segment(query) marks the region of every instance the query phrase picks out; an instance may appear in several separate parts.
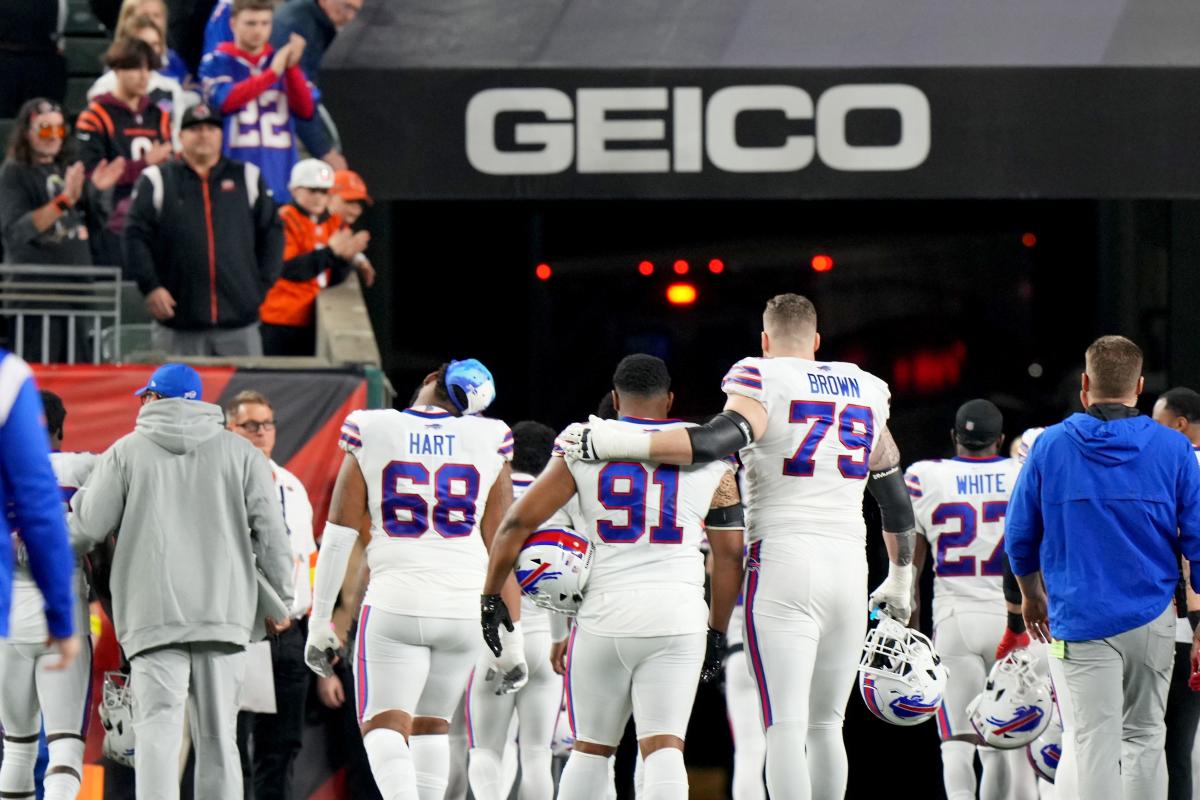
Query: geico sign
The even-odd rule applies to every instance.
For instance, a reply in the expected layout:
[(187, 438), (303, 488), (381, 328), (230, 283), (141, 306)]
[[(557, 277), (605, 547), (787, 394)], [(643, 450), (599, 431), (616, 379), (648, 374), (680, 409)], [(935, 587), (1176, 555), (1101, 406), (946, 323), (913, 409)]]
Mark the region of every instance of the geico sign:
[[(497, 175), (559, 174), (574, 165), (579, 173), (700, 173), (704, 154), (716, 169), (738, 173), (788, 172), (804, 169), (817, 157), (830, 168), (845, 171), (895, 171), (912, 169), (923, 163), (930, 150), (930, 107), (927, 97), (916, 87), (900, 84), (851, 84), (831, 87), (820, 95), (815, 106), (809, 94), (798, 87), (782, 85), (734, 86), (719, 89), (704, 102), (700, 87), (577, 89), (574, 102), (568, 93), (552, 88), (509, 88), (484, 90), (473, 96), (466, 109), (466, 150), (471, 166), (483, 173)], [(816, 119), (814, 135), (791, 134), (780, 144), (751, 146), (739, 144), (736, 135), (738, 116), (746, 112), (775, 112), (790, 120)], [(884, 146), (855, 146), (846, 140), (846, 117), (852, 110), (887, 109), (900, 114), (900, 141)], [(515, 121), (512, 128), (513, 141), (524, 150), (501, 150), (496, 142), (497, 123), (503, 113), (539, 114), (545, 121)], [(612, 119), (609, 112), (670, 112), (673, 139), (666, 141), (666, 118)], [(641, 149), (616, 149), (610, 144), (640, 142)], [(663, 147), (644, 147), (657, 142)]]

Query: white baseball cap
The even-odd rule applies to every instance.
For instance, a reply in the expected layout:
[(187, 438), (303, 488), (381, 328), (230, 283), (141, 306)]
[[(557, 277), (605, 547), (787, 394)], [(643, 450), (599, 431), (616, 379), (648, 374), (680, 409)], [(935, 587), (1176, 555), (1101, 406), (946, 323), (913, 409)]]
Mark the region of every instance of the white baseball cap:
[(332, 189), (334, 183), (334, 171), (330, 165), (320, 159), (309, 158), (300, 161), (292, 167), (288, 184), (288, 188)]

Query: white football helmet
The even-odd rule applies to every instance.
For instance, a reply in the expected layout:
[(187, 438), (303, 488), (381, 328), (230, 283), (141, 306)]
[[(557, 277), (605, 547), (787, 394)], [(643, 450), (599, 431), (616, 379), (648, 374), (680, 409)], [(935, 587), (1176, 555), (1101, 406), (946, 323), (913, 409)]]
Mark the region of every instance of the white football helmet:
[(522, 548), (516, 563), (515, 574), (524, 594), (539, 606), (557, 612), (572, 614), (577, 613), (583, 598), (583, 591), (590, 568), (593, 552), (589, 540), (567, 527), (542, 528), (532, 534)]
[(112, 760), (130, 768), (134, 768), (135, 740), (132, 709), (133, 697), (131, 692), (129, 676), (121, 672), (111, 671), (105, 673), (102, 694), (102, 700), (98, 708), (99, 718), (105, 730), (103, 745), (103, 754)]
[(993, 665), (983, 690), (967, 707), (968, 716), (974, 729), (987, 745), (1005, 750), (1023, 747), (1036, 739), (1049, 726), (1053, 705), (1049, 680), (1035, 671), (1033, 657), (1026, 648), (1011, 652)]
[(1051, 783), (1055, 782), (1058, 764), (1061, 757), (1062, 749), (1063, 728), (1059, 712), (1056, 704), (1052, 709), (1052, 718), (1050, 723), (1040, 735), (1026, 746), (1026, 751), (1029, 762), (1040, 777)]
[(889, 617), (882, 616), (877, 625), (868, 631), (859, 668), (859, 690), (868, 708), (874, 715), (887, 722), (902, 726), (916, 725), (935, 716), (942, 701), (948, 672), (926, 636)]

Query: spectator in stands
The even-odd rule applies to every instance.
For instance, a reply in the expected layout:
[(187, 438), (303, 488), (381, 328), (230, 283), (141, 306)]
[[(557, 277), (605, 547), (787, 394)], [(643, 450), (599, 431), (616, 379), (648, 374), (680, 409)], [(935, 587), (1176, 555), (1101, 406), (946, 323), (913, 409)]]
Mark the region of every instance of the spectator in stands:
[(271, 32), (273, 12), (273, 0), (234, 0), (231, 21), (235, 41), (221, 44), (216, 51), (205, 56), (201, 66), (205, 95), (226, 116), (225, 151), (228, 156), (258, 165), (278, 201), (286, 203), (289, 197), (287, 184), (291, 169), (298, 159), (293, 116), (303, 119), (311, 119), (315, 110), (314, 91), (299, 66), (306, 44), (302, 37), (293, 34), (280, 50), (273, 49), (268, 40)]
[[(277, 12), (271, 38), (272, 45), (278, 47), (283, 45), (291, 34), (301, 35), (307, 43), (300, 66), (313, 85), (320, 89), (319, 70), (325, 53), (341, 28), (353, 20), (362, 9), (364, 0), (288, 0)], [(317, 112), (310, 120), (297, 121), (297, 133), (309, 153), (324, 160), (338, 170), (347, 170), (346, 160), (335, 146), (337, 140), (336, 127), (332, 118), (319, 102)]]
[[(136, 734), (136, 793), (139, 798), (179, 798), (179, 758), (186, 708), (190, 707), (196, 763), (194, 797), (238, 799), (243, 793), (235, 733), (237, 702), (245, 671), (245, 650), (257, 621), (261, 579), (289, 608), (293, 598), (291, 546), (268, 464), (248, 442), (224, 429), (222, 409), (201, 400), (202, 382), (194, 369), (182, 364), (167, 364), (157, 369), (138, 394), (142, 401), (135, 430), (117, 441), (101, 456), (78, 497), (71, 523), (72, 543), (84, 553), (117, 532), (111, 575), (114, 627), (122, 649), (130, 661), (133, 723)], [(275, 635), (288, 627), (287, 621), (265, 620), (267, 629)]]
[[(157, 57), (155, 70), (150, 74), (148, 92), (150, 101), (171, 117), (173, 142), (178, 148), (178, 130), (183, 111), (201, 100), (198, 92), (183, 89), (179, 82), (162, 71), (166, 50), (165, 36), (153, 19), (147, 16), (137, 16), (129, 19), (118, 33), (118, 38), (127, 37), (139, 39), (151, 46)], [(95, 81), (88, 91), (87, 95), (89, 102), (106, 93), (112, 93), (116, 85), (116, 74), (109, 69)]]
[(202, 103), (187, 110), (182, 121), (180, 158), (146, 169), (138, 182), (125, 229), (127, 271), (137, 282), (153, 317), (152, 338), (155, 348), (168, 353), (194, 355), (260, 355), (262, 351), (257, 309), (281, 269), (282, 235), (275, 206), (256, 166), (224, 158), (221, 154), (221, 118), (209, 105)]
[(46, 97), (61, 103), (65, 97), (67, 80), (66, 62), (62, 50), (62, 36), (67, 10), (66, 4), (41, 0), (4, 0), (0, 5), (0, 77), (0, 117), (13, 118), (28, 98)]
[[(225, 408), (227, 428), (246, 439), (260, 451), (269, 463), (292, 547), (294, 598), (291, 608), (291, 625), (270, 640), (276, 707), (276, 714), (256, 714), (243, 711), (239, 716), (238, 736), (244, 775), (250, 779), (256, 800), (292, 800), (292, 766), (301, 746), (305, 706), (310, 673), (305, 664), (304, 651), (307, 634), (307, 619), (311, 606), (310, 562), (316, 551), (313, 535), (313, 511), (304, 485), (290, 472), (272, 460), (276, 437), (275, 413), (268, 399), (258, 391), (246, 390), (235, 395)], [(249, 742), (253, 737), (253, 759), (249, 758)]]
[(135, 182), (146, 167), (161, 164), (173, 155), (170, 115), (152, 103), (148, 95), (149, 81), (158, 58), (150, 45), (139, 39), (123, 38), (113, 42), (105, 56), (105, 63), (115, 77), (114, 91), (99, 96), (80, 114), (76, 124), (75, 136), (80, 156), (86, 170), (91, 171), (102, 161), (123, 158), (126, 164), (111, 197), (112, 211), (103, 227), (92, 231), (93, 256), (98, 264), (123, 264), (121, 237)]
[[(125, 168), (124, 158), (98, 162), (88, 178), (82, 161), (70, 163), (63, 148), (67, 130), (61, 108), (49, 99), (35, 98), (21, 106), (8, 145), (6, 159), (0, 170), (0, 230), (6, 263), (71, 266), (88, 266), (92, 264), (87, 223), (90, 218), (96, 226), (102, 223), (104, 214), (96, 197), (115, 185)], [(67, 319), (57, 318), (51, 322), (49, 360), (67, 361)], [(37, 343), (41, 337), (41, 318), (32, 318), (25, 321), (24, 341)], [(82, 327), (78, 331), (77, 352), (84, 358), (87, 352)]]
[(315, 351), (315, 300), (321, 289), (341, 283), (357, 263), (371, 238), (366, 231), (355, 233), (343, 225), (340, 218), (327, 212), (329, 191), (334, 185), (333, 169), (321, 159), (304, 159), (293, 168), (289, 185), (293, 193), (292, 202), (279, 209), (285, 236), (283, 272), (267, 295), (260, 310), (264, 355), (313, 355)]
[[(121, 7), (116, 29), (119, 34), (131, 19), (138, 16), (149, 16), (161, 30), (165, 32), (168, 22), (168, 9), (165, 0), (123, 0)], [(171, 48), (167, 46), (162, 66), (163, 74), (173, 78), (185, 89), (191, 89), (195, 82), (192, 73), (183, 59)]]
[[(364, 211), (364, 206), (373, 204), (365, 183), (359, 174), (351, 170), (341, 170), (334, 174), (334, 187), (330, 190), (329, 209), (330, 213), (340, 217), (347, 228), (352, 228), (361, 218)], [(365, 286), (370, 288), (374, 283), (377, 273), (365, 252), (355, 257), (356, 267)]]
[(203, 49), (205, 55), (216, 50), (219, 45), (223, 43), (233, 41), (233, 34), (230, 19), (232, 11), (232, 0), (217, 0), (213, 8), (204, 30)]

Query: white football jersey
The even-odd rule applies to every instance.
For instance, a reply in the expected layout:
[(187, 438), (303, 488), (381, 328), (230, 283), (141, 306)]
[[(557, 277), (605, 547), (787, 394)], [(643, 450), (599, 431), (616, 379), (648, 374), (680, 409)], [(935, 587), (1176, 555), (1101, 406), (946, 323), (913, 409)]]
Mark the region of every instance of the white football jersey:
[[(700, 548), (712, 499), (724, 475), (736, 469), (731, 459), (685, 467), (624, 461), (602, 462), (567, 461), (576, 485), (584, 523), (579, 532), (589, 537), (594, 553), (577, 621), (582, 629), (600, 636), (642, 637), (686, 634), (707, 629), (708, 607), (704, 600), (705, 560)], [(627, 417), (598, 423), (647, 433), (690, 425), (677, 420), (644, 420)]]
[[(550, 633), (550, 616), (551, 612), (534, 604), (529, 598), (522, 594), (521, 603), (521, 625), (524, 633), (539, 632)], [(577, 496), (573, 496), (569, 501), (540, 527), (564, 527), (579, 531), (584, 524)], [(512, 478), (514, 502), (519, 499), (535, 481), (535, 477), (527, 473), (514, 472)]]
[[(26, 644), (43, 643), (49, 638), (45, 619), (44, 600), (27, 566), (25, 552), (18, 535), (14, 533), (17, 556), (17, 562), (13, 575), (9, 642)], [(50, 458), (63, 499), (65, 511), (69, 515), (72, 510), (71, 501), (79, 489), (83, 487), (98, 458), (93, 453), (52, 452)], [(75, 579), (78, 604), (76, 618), (77, 631), (88, 631), (86, 607), (86, 590), (80, 569), (75, 570)]]
[(293, 552), (293, 572), (294, 594), (291, 616), (298, 619), (308, 614), (312, 604), (312, 557), (317, 552), (313, 534), (313, 512), (305, 486), (295, 475), (270, 459), (271, 469)]
[(905, 478), (914, 509), (917, 531), (928, 540), (935, 565), (933, 616), (935, 625), (957, 611), (981, 611), (987, 613), (1004, 613), (1005, 607), (1002, 583), (1005, 560), (1003, 541), (1005, 518), (1010, 495), (1016, 483), (1020, 467), (1017, 460), (996, 456), (983, 458), (961, 457), (917, 462), (908, 468)]
[(366, 552), (371, 575), (364, 603), (398, 614), (439, 618), (476, 619), (488, 558), (479, 527), (491, 488), (512, 456), (512, 432), (501, 420), (472, 416), (456, 417), (437, 407), (423, 406), (404, 410), (363, 410), (352, 412), (343, 423), (339, 445), (356, 457), (367, 484), (372, 538)]
[(813, 361), (791, 357), (768, 358), (750, 357), (736, 363), (722, 381), (722, 391), (758, 400), (769, 414), (765, 435), (739, 452), (743, 467), (749, 541), (796, 535), (817, 535), (862, 542), (866, 531), (861, 506), (869, 471), (869, 456), (888, 420), (890, 391), (884, 381), (850, 363)]

